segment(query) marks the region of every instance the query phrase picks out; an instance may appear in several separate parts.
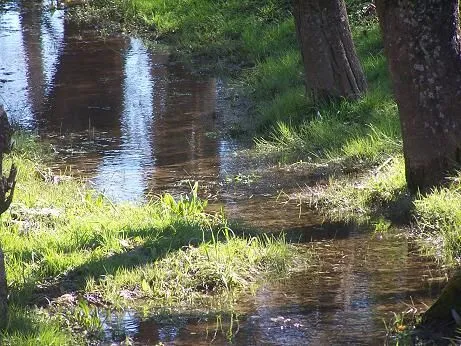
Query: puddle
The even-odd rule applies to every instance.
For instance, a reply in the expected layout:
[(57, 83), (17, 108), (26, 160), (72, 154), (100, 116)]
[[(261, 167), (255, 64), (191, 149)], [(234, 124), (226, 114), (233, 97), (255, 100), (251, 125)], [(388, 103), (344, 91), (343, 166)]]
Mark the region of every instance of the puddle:
[(406, 240), (378, 238), (349, 226), (334, 224), (324, 226), (318, 215), (283, 197), (304, 183), (302, 178), (272, 172), (268, 177), (249, 174), (250, 165), (258, 165), (237, 154), (242, 144), (221, 134), (220, 123), (232, 107), (232, 101), (227, 97), (225, 80), (192, 73), (162, 50), (150, 51), (137, 38), (115, 37), (102, 38), (90, 30), (80, 30), (65, 18), (65, 10), (50, 11), (45, 4), (15, 1), (0, 4), (0, 99), (13, 121), (37, 133), (54, 144), (59, 153), (53, 169), (89, 178), (94, 187), (113, 200), (141, 202), (165, 191), (175, 194), (189, 191), (191, 182), (198, 181), (203, 196), (209, 198), (213, 208), (224, 208), (230, 218), (246, 226), (274, 232), (286, 230), (290, 241), (312, 242), (304, 246), (315, 246), (322, 262), (320, 270), (303, 270), (280, 283), (264, 286), (253, 296), (243, 297), (236, 307), (236, 315), (199, 317), (183, 312), (164, 319), (140, 317), (136, 312), (129, 311), (122, 316), (111, 315), (105, 322), (107, 343), (122, 340), (125, 334), (141, 345), (158, 343), (184, 345), (226, 344), (231, 341), (237, 344), (383, 344), (385, 335), (383, 320), (388, 320), (394, 311), (403, 311), (412, 300), (418, 306), (431, 303), (441, 288), (432, 278), (442, 276), (432, 263), (418, 257)]
[[(182, 312), (177, 314), (171, 313), (167, 317), (153, 317), (147, 320), (132, 312), (126, 312), (121, 316), (113, 316), (113, 327), (106, 330), (116, 330), (115, 337), (129, 336), (139, 345), (162, 343), (166, 345), (206, 345), (210, 344), (225, 345), (230, 341), (239, 345), (294, 345), (298, 344), (331, 345), (345, 344), (360, 345), (385, 344), (386, 340), (384, 321), (388, 322), (394, 312), (404, 311), (412, 301), (416, 308), (422, 308), (436, 298), (440, 291), (440, 278), (444, 274), (431, 262), (420, 258), (406, 241), (397, 239), (384, 239), (372, 238), (351, 228), (339, 239), (315, 242), (314, 246), (321, 255), (322, 263), (320, 269), (301, 271), (278, 283), (264, 286), (254, 295), (244, 297), (237, 303), (234, 315), (212, 315), (199, 317)], [(111, 341), (115, 336), (109, 332), (106, 336)], [(132, 327), (136, 326), (134, 334)]]

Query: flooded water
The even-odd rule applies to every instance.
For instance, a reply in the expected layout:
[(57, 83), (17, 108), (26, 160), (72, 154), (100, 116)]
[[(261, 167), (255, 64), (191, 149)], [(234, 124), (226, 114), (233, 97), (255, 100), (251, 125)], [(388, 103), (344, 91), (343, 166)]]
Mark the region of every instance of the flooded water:
[(314, 243), (323, 263), (320, 269), (301, 271), (278, 283), (264, 286), (253, 295), (242, 297), (237, 304), (235, 314), (231, 316), (217, 314), (206, 317), (180, 312), (145, 320), (132, 311), (119, 316), (114, 316), (107, 323), (107, 340), (130, 336), (140, 345), (162, 343), (166, 345), (206, 345), (211, 344), (224, 345), (230, 342), (241, 345), (381, 345), (387, 342), (384, 322), (389, 323), (392, 313), (407, 310), (410, 306), (420, 309), (437, 297), (441, 286), (441, 273), (433, 263), (424, 260), (417, 256), (406, 241), (395, 239), (384, 240), (367, 236), (352, 228), (346, 229), (334, 239)]
[(380, 238), (347, 225), (336, 224), (324, 225), (316, 213), (283, 196), (306, 184), (307, 174), (290, 175), (274, 170), (268, 174), (263, 168), (251, 173), (258, 164), (238, 154), (243, 145), (223, 135), (220, 126), (233, 110), (233, 101), (223, 80), (192, 72), (173, 59), (165, 49), (148, 50), (140, 39), (126, 37), (100, 37), (96, 32), (80, 29), (66, 19), (64, 10), (50, 10), (49, 4), (22, 0), (0, 4), (0, 100), (15, 123), (34, 132), (53, 144), (58, 153), (54, 170), (87, 177), (95, 188), (114, 201), (143, 201), (165, 191), (177, 194), (189, 191), (191, 182), (198, 181), (202, 195), (210, 199), (213, 208), (223, 207), (231, 219), (239, 221), (243, 225), (273, 232), (287, 231), (288, 238), (316, 248), (320, 257), (321, 269), (300, 271), (278, 283), (264, 286), (253, 295), (242, 297), (236, 308), (236, 315), (199, 317), (189, 312), (171, 313), (167, 316), (146, 318), (133, 311), (106, 320), (107, 343), (130, 335), (136, 344), (145, 345), (158, 343), (188, 345), (237, 343), (242, 345), (265, 344), (283, 345), (296, 344), (382, 344), (385, 340), (384, 321), (413, 302), (418, 308), (431, 303), (439, 291), (439, 278), (444, 275), (432, 263), (420, 258), (407, 240)]

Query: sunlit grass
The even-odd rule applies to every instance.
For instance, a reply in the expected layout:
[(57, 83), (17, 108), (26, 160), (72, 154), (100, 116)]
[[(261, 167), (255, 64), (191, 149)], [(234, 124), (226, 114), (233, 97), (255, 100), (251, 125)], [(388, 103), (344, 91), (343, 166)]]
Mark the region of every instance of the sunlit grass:
[(220, 234), (216, 234), (211, 241), (185, 247), (183, 251), (171, 253), (154, 263), (148, 263), (133, 270), (120, 269), (112, 276), (107, 276), (98, 283), (92, 280), (88, 280), (86, 289), (91, 292), (101, 292), (108, 298), (116, 303), (121, 300), (119, 292), (125, 289), (140, 297), (148, 298), (152, 305), (174, 305), (189, 306), (199, 301), (206, 301), (211, 293), (213, 298), (218, 294), (225, 292), (231, 292), (235, 293), (254, 284), (255, 278), (268, 273), (280, 273), (286, 271), (288, 266), (292, 265), (293, 253), (288, 246), (281, 239), (265, 238), (253, 238), (243, 239), (234, 237), (227, 230)]
[[(198, 198), (198, 184), (192, 186), (190, 194), (176, 198), (166, 193), (143, 205), (115, 204), (102, 195), (88, 188), (83, 180), (71, 178), (55, 179), (36, 154), (44, 150), (24, 135), (17, 137), (17, 149), (6, 161), (6, 170), (12, 161), (18, 166), (19, 172), (14, 201), (9, 210), (1, 216), (0, 241), (5, 252), (7, 275), (10, 292), (9, 301), (12, 307), (10, 327), (4, 332), (3, 339), (7, 345), (35, 344), (40, 345), (63, 345), (77, 341), (72, 336), (67, 343), (60, 342), (75, 328), (88, 331), (93, 337), (98, 336), (97, 311), (82, 298), (86, 294), (92, 295), (112, 307), (126, 307), (137, 304), (133, 300), (142, 300), (143, 305), (170, 306), (202, 304), (210, 294), (216, 299), (248, 289), (264, 278), (285, 273), (292, 267), (298, 250), (280, 238), (238, 236), (230, 229), (222, 212), (210, 214), (206, 212), (207, 201)], [(34, 304), (53, 302), (63, 294), (81, 298), (60, 308), (60, 303), (53, 303), (50, 309), (40, 310), (33, 308)], [(43, 325), (47, 314), (52, 322), (49, 326)], [(296, 264), (308, 263), (310, 256), (304, 256), (304, 260)], [(21, 328), (17, 320), (29, 321)]]
[(415, 215), (420, 232), (422, 236), (422, 243), (425, 250), (430, 254), (438, 258), (445, 263), (458, 266), (461, 261), (461, 180), (461, 176), (457, 176), (448, 187), (436, 188), (426, 196), (415, 200)]
[[(255, 78), (253, 82), (259, 90), (254, 93), (257, 105), (257, 117), (260, 125), (269, 130), (269, 135), (263, 135), (256, 143), (261, 152), (281, 154), (287, 160), (295, 161), (301, 159), (345, 159), (366, 160), (370, 164), (376, 164), (401, 151), (401, 136), (397, 108), (389, 90), (389, 82), (384, 57), (380, 48), (381, 44), (378, 26), (374, 23), (367, 26), (367, 35), (357, 30), (356, 41), (369, 84), (369, 91), (360, 99), (356, 101), (343, 100), (339, 102), (320, 105), (310, 104), (303, 91), (302, 79), (290, 78), (292, 84), (287, 87), (282, 78), (280, 84), (270, 78), (271, 83), (254, 81), (266, 81), (263, 77)], [(260, 64), (254, 73), (255, 77), (260, 73), (264, 76), (274, 75), (276, 80), (277, 73), (265, 72), (264, 66), (271, 64), (269, 59)], [(299, 63), (290, 65), (291, 72), (300, 71)], [(280, 89), (274, 93), (272, 85), (280, 85)]]
[[(357, 180), (351, 180), (346, 177), (338, 178), (332, 178), (326, 190), (321, 193), (319, 202), (324, 205), (325, 209), (329, 216), (335, 219), (355, 220), (359, 219), (365, 221), (381, 216), (386, 208), (394, 204), (398, 204), (405, 200), (409, 195), (406, 188), (403, 160), (399, 155), (388, 159), (383, 165), (372, 170)], [(381, 222), (385, 222), (384, 218)]]

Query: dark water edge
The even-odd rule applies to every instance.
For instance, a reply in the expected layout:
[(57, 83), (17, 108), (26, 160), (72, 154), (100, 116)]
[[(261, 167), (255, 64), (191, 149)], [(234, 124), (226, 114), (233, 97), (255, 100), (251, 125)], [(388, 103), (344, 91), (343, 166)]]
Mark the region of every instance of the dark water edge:
[(195, 73), (174, 60), (164, 49), (150, 50), (138, 38), (115, 36), (102, 38), (94, 31), (80, 28), (65, 19), (65, 10), (50, 10), (46, 1), (42, 4), (23, 0), (0, 4), (0, 101), (16, 124), (34, 132), (53, 144), (58, 153), (53, 170), (87, 178), (95, 188), (114, 201), (143, 202), (160, 193), (169, 192), (175, 195), (188, 192), (194, 181), (199, 181), (201, 195), (210, 200), (212, 209), (223, 208), (229, 217), (240, 225), (269, 232), (285, 231), (289, 240), (299, 242), (301, 246), (314, 248), (319, 257), (320, 267), (299, 270), (278, 282), (263, 285), (254, 295), (241, 296), (235, 305), (233, 315), (173, 311), (159, 315), (159, 311), (127, 312), (106, 318), (106, 342), (121, 341), (127, 334), (139, 345), (162, 343), (180, 345), (228, 344), (255, 345), (286, 345), (383, 344), (386, 340), (384, 322), (413, 303), (417, 309), (431, 304), (439, 292), (445, 274), (432, 262), (419, 256), (413, 244), (402, 237), (376, 236), (353, 225), (327, 224), (313, 211), (285, 197), (307, 183), (305, 178), (276, 171), (267, 175), (260, 162), (249, 159), (239, 151), (246, 146), (223, 134), (220, 124), (233, 110), (236, 101), (229, 95), (225, 80)]

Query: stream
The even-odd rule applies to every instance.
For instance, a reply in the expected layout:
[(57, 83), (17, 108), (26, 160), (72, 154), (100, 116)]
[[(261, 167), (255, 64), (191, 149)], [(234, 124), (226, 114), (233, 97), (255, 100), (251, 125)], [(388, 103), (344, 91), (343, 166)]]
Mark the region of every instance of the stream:
[(113, 201), (143, 202), (165, 191), (177, 195), (189, 192), (193, 182), (198, 181), (202, 197), (209, 199), (212, 209), (223, 208), (230, 219), (244, 226), (271, 232), (286, 231), (288, 239), (299, 242), (301, 246), (314, 247), (322, 264), (320, 270), (302, 270), (275, 283), (266, 283), (254, 293), (240, 298), (232, 315), (202, 315), (180, 311), (158, 316), (132, 311), (105, 317), (106, 343), (118, 342), (129, 336), (139, 345), (171, 344), (180, 345), (236, 344), (243, 345), (287, 345), (382, 344), (386, 342), (385, 321), (411, 306), (421, 308), (432, 303), (439, 293), (445, 274), (432, 262), (419, 256), (414, 245), (403, 237), (383, 237), (352, 225), (336, 223), (324, 224), (322, 218), (313, 211), (286, 197), (308, 183), (308, 173), (279, 171), (238, 153), (248, 146), (223, 134), (222, 124), (239, 112), (235, 96), (225, 80), (191, 71), (173, 58), (164, 47), (149, 49), (138, 38), (117, 36), (102, 37), (95, 31), (81, 29), (66, 19), (64, 10), (50, 10), (49, 2), (5, 1), (0, 6), (0, 100), (14, 123), (35, 133), (58, 151), (53, 171), (87, 178), (92, 186)]

